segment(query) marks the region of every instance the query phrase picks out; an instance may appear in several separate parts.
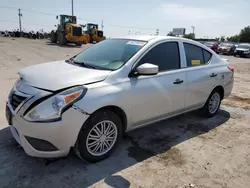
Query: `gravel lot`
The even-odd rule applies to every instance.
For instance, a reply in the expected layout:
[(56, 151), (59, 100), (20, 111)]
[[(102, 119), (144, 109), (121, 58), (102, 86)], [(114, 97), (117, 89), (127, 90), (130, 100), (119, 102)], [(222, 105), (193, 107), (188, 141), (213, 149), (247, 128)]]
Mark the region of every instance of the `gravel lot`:
[(61, 47), (48, 43), (44, 40), (13, 39), (0, 37), (0, 78), (1, 82), (0, 119), (0, 187), (117, 187), (173, 187), (224, 188), (228, 187), (237, 188), (247, 188), (250, 184), (250, 65), (250, 59), (225, 56), (235, 68), (235, 82), (232, 94), (228, 99), (224, 100), (221, 109), (216, 117), (209, 119), (203, 119), (194, 112), (155, 124), (132, 132), (127, 135), (116, 152), (107, 160), (94, 164), (79, 160), (72, 152), (67, 158), (51, 161), (47, 161), (27, 156), (22, 149), (11, 136), (5, 117), (4, 108), (8, 93), (17, 77), (17, 71), (26, 66), (56, 60), (65, 59), (81, 51), (84, 47), (67, 46)]

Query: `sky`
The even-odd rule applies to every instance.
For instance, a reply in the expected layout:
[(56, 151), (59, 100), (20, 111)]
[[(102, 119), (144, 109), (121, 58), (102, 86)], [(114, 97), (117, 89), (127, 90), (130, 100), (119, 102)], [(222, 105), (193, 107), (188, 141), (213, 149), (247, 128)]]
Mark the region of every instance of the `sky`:
[[(241, 29), (249, 25), (250, 7), (250, 0), (208, 0), (210, 1), (195, 0), (108, 0), (104, 1), (98, 0), (74, 0), (74, 15), (78, 16), (77, 22), (83, 24), (90, 22), (99, 24), (100, 28), (103, 19), (104, 31), (104, 35), (111, 37), (121, 36), (130, 34), (145, 35), (152, 35), (156, 33), (156, 29), (159, 29), (159, 35), (166, 35), (175, 28), (186, 28), (186, 33), (192, 33), (192, 26), (195, 26), (195, 31), (196, 37), (212, 38), (222, 36), (231, 36), (239, 33)], [(32, 30), (38, 30), (51, 31), (58, 22), (55, 15), (64, 14), (71, 14), (71, 0), (7, 0), (9, 1), (0, 0), (0, 30), (11, 30), (19, 28), (18, 21), (18, 8), (21, 8), (22, 18), (22, 29), (27, 31)]]

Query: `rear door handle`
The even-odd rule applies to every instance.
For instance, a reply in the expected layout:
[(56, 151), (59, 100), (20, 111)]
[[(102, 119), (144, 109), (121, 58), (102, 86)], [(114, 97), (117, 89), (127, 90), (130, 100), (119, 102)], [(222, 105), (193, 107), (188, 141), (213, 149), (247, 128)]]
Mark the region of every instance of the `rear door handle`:
[(218, 75), (214, 73), (213, 73), (209, 76), (212, 77), (216, 77)]
[(175, 84), (180, 84), (184, 82), (183, 80), (177, 79), (172, 83)]

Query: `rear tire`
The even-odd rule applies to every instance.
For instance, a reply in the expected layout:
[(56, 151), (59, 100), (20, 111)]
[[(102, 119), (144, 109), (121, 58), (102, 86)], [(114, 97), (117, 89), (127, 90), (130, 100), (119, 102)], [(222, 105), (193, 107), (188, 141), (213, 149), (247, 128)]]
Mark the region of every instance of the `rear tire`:
[(57, 43), (57, 37), (55, 32), (53, 31), (51, 31), (50, 35), (50, 39), (52, 43)]
[(59, 33), (59, 39), (58, 40), (60, 45), (65, 45), (66, 44), (66, 40), (64, 34), (65, 33)]
[(215, 91), (214, 89), (208, 98), (205, 104), (201, 110), (201, 112), (202, 116), (207, 117), (209, 118), (215, 116), (218, 111), (220, 107), (221, 103), (221, 101), (222, 97), (220, 92), (219, 89), (215, 89)]
[(74, 147), (75, 153), (80, 159), (84, 159), (90, 162), (97, 162), (105, 159), (114, 151), (122, 137), (123, 132), (121, 119), (113, 112), (109, 110), (100, 110), (91, 115), (91, 116), (83, 126), (79, 133), (78, 138)]

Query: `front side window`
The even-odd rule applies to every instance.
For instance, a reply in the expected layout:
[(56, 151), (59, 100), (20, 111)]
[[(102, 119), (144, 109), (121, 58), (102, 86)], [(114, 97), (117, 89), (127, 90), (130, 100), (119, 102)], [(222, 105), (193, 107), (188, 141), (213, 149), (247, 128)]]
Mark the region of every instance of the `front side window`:
[(74, 62), (75, 62), (80, 65), (86, 65), (89, 67), (93, 67), (97, 69), (101, 69), (114, 70), (118, 69), (121, 67), (132, 57), (148, 42), (144, 41), (135, 40), (121, 39), (108, 39), (94, 45), (90, 47), (83, 51), (75, 57), (73, 58)]
[(154, 47), (142, 58), (137, 66), (138, 66), (145, 63), (155, 64), (155, 65), (159, 66), (159, 72), (170, 70), (179, 69), (180, 67), (180, 62), (179, 47), (177, 42), (165, 42)]
[(186, 43), (184, 43), (184, 46), (186, 57), (187, 66), (189, 67), (203, 65), (207, 63), (211, 59), (212, 55), (211, 53), (204, 49), (198, 46), (192, 44)]

